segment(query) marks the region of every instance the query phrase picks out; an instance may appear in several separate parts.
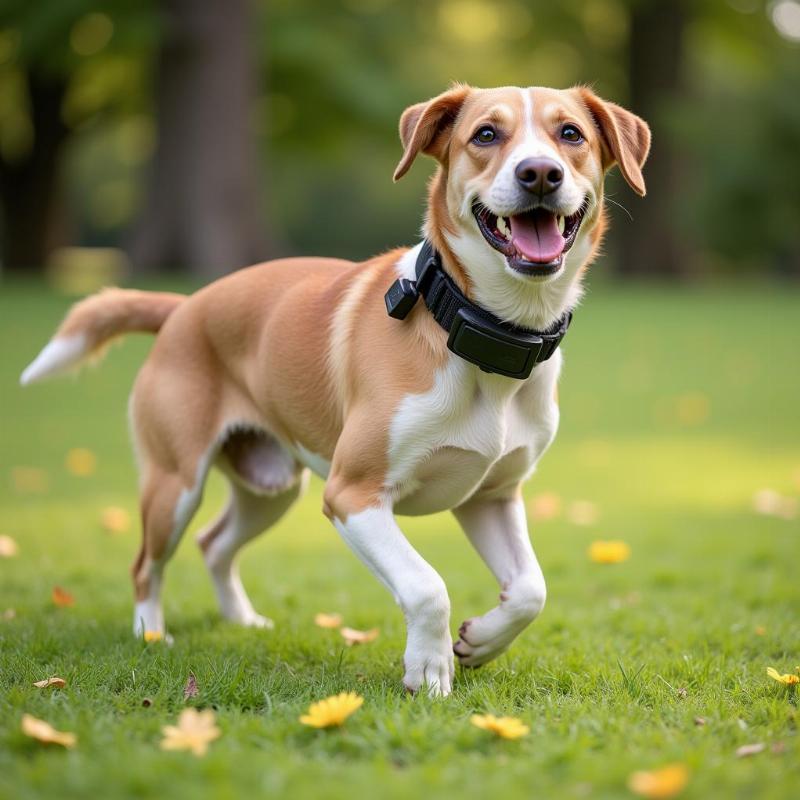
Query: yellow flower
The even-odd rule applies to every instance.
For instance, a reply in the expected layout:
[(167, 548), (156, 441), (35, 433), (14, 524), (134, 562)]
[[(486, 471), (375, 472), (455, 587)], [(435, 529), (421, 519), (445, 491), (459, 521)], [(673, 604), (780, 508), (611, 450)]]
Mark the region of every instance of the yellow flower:
[(777, 681), (786, 685), (792, 685), (800, 683), (800, 676), (789, 673), (780, 675), (774, 667), (767, 667), (767, 675)]
[(520, 738), (528, 734), (530, 730), (529, 726), (525, 725), (521, 720), (511, 717), (497, 717), (491, 714), (481, 715), (476, 714), (471, 716), (470, 720), (471, 724), (479, 728), (490, 731), (502, 738), (509, 739), (515, 739)]
[(161, 631), (153, 630), (146, 630), (143, 635), (144, 641), (147, 643), (162, 641), (164, 637), (163, 633)]
[(80, 477), (85, 477), (94, 473), (96, 466), (97, 459), (93, 452), (85, 448), (74, 448), (67, 452), (65, 463), (67, 470), (73, 475)]
[(36, 718), (28, 714), (24, 714), (21, 723), (21, 730), (25, 735), (43, 743), (49, 743), (61, 745), (66, 748), (70, 748), (74, 747), (77, 741), (77, 736), (73, 733), (58, 731), (45, 721)]
[(299, 720), (302, 724), (318, 728), (323, 728), (340, 725), (363, 704), (363, 697), (351, 692), (344, 692), (312, 704), (309, 709), (307, 714), (300, 717)]
[(620, 540), (602, 541), (598, 540), (591, 544), (588, 551), (589, 558), (595, 563), (608, 564), (620, 563), (629, 559), (631, 554), (631, 550), (628, 544)]
[(320, 612), (315, 615), (314, 620), (316, 625), (322, 628), (339, 628), (342, 624), (343, 620), (341, 614), (337, 613), (338, 612), (328, 613)]
[(190, 750), (198, 757), (205, 755), (209, 744), (220, 736), (221, 730), (216, 726), (214, 712), (210, 710), (198, 711), (193, 708), (186, 708), (180, 714), (177, 726), (163, 726), (164, 737), (160, 744), (161, 750)]
[(687, 784), (689, 779), (689, 773), (685, 764), (677, 763), (665, 766), (660, 769), (652, 771), (641, 771), (635, 772), (628, 778), (628, 787), (635, 794), (653, 800), (661, 800), (665, 798), (672, 798), (681, 792)]

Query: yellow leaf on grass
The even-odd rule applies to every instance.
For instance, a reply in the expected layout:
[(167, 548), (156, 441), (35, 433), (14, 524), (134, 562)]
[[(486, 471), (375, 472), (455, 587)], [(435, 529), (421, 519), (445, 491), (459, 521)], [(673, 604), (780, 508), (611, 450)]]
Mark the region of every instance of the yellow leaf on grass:
[(302, 724), (317, 728), (324, 728), (341, 725), (347, 718), (360, 708), (364, 698), (352, 692), (344, 692), (312, 704), (306, 715), (301, 716), (299, 720)]
[(221, 735), (220, 729), (216, 726), (214, 712), (210, 710), (197, 711), (193, 708), (187, 708), (182, 711), (179, 717), (177, 726), (166, 726), (162, 728), (164, 736), (160, 744), (161, 750), (189, 750), (199, 757), (206, 754), (209, 744)]
[(65, 465), (68, 472), (75, 476), (81, 477), (85, 477), (94, 473), (96, 467), (97, 459), (93, 452), (85, 448), (74, 448), (68, 451), (65, 461)]
[(800, 676), (791, 673), (783, 674), (778, 673), (776, 669), (772, 667), (768, 667), (766, 671), (768, 676), (772, 678), (776, 681), (786, 685), (794, 685), (800, 683)]
[(475, 714), (471, 716), (470, 720), (471, 724), (479, 728), (490, 731), (499, 737), (506, 739), (518, 739), (528, 734), (530, 730), (529, 726), (525, 725), (522, 721), (516, 718), (506, 716), (498, 717), (490, 714), (482, 715)]
[(123, 508), (114, 506), (110, 506), (103, 509), (101, 516), (101, 524), (104, 529), (111, 533), (122, 533), (126, 532), (130, 529), (131, 523), (130, 514)]
[(556, 494), (552, 492), (545, 492), (531, 498), (528, 505), (528, 510), (532, 519), (541, 521), (553, 519), (559, 516), (561, 512), (562, 504), (561, 498)]
[(318, 627), (331, 629), (340, 627), (343, 620), (341, 614), (335, 612), (329, 613), (320, 612), (315, 615), (314, 622)]
[(73, 733), (65, 732), (61, 732), (52, 727), (49, 723), (34, 717), (28, 714), (24, 714), (21, 723), (21, 730), (25, 735), (38, 741), (44, 743), (61, 745), (66, 748), (73, 748), (77, 742), (77, 736)]
[(52, 592), (52, 601), (56, 606), (63, 607), (72, 607), (75, 603), (75, 599), (73, 595), (66, 590), (59, 586), (54, 586)]
[(626, 542), (619, 540), (601, 541), (599, 540), (592, 543), (588, 550), (589, 557), (594, 563), (609, 564), (613, 564), (623, 562), (629, 559), (631, 555), (631, 550), (629, 546)]
[(47, 687), (64, 688), (66, 685), (66, 680), (60, 677), (56, 676), (34, 682), (33, 685), (38, 688), (49, 688)]
[(653, 800), (660, 800), (677, 796), (687, 785), (689, 778), (688, 768), (683, 764), (677, 763), (665, 766), (660, 769), (652, 771), (641, 771), (635, 772), (628, 778), (628, 787), (635, 794)]
[(47, 491), (49, 484), (49, 480), (47, 472), (42, 469), (34, 467), (19, 466), (13, 468), (11, 474), (13, 487), (16, 492), (21, 494), (30, 493), (43, 493)]
[(367, 631), (363, 631), (347, 627), (343, 627), (339, 630), (341, 635), (345, 640), (346, 644), (349, 646), (366, 643), (373, 641), (379, 636), (379, 628), (373, 628)]
[(7, 535), (0, 535), (0, 557), (5, 558), (10, 558), (16, 556), (18, 553), (18, 546), (15, 540), (11, 537)]

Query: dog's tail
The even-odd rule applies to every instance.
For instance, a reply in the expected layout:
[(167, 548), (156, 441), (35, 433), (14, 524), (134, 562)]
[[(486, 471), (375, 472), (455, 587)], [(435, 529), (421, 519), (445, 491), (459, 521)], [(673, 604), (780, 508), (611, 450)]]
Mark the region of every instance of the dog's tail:
[(132, 332), (157, 333), (176, 307), (186, 299), (185, 295), (171, 293), (149, 292), (108, 288), (86, 298), (73, 306), (51, 340), (21, 375), (20, 382), (25, 385), (79, 368), (87, 360), (100, 358), (104, 353), (105, 347), (113, 338)]

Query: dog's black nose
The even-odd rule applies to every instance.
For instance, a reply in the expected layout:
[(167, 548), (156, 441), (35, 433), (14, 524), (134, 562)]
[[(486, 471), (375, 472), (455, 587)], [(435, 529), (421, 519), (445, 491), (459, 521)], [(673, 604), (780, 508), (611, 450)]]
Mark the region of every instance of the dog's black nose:
[(516, 177), (520, 185), (527, 191), (540, 196), (553, 192), (561, 185), (564, 175), (562, 167), (553, 159), (541, 157), (523, 159), (518, 165), (515, 170)]

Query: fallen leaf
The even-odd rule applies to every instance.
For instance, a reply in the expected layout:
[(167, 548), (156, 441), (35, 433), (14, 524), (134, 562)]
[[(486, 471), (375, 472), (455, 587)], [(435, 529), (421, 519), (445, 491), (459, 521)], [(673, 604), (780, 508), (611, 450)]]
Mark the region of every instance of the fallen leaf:
[(38, 688), (49, 688), (47, 687), (64, 688), (66, 685), (66, 680), (60, 677), (56, 676), (34, 682), (33, 685)]
[(491, 714), (481, 715), (475, 714), (470, 717), (471, 724), (481, 729), (490, 731), (500, 738), (509, 739), (517, 739), (529, 734), (530, 728), (520, 720), (516, 718), (507, 716), (497, 717)]
[(146, 630), (143, 635), (144, 643), (150, 643), (162, 641), (164, 638), (163, 632), (154, 630)]
[(589, 501), (578, 500), (571, 502), (567, 509), (567, 519), (574, 524), (582, 526), (590, 526), (596, 523), (599, 517), (598, 509), (596, 505)]
[(131, 524), (130, 514), (123, 508), (115, 506), (110, 506), (103, 509), (101, 516), (101, 524), (104, 529), (111, 533), (123, 533), (129, 531)]
[(74, 606), (75, 602), (74, 596), (60, 586), (55, 586), (52, 591), (52, 601), (56, 606), (63, 607), (69, 607)]
[(379, 628), (373, 628), (367, 631), (363, 631), (347, 627), (343, 627), (339, 630), (341, 635), (345, 640), (346, 644), (349, 646), (366, 643), (373, 641), (379, 636)]
[(705, 718), (699, 716), (694, 718), (694, 724), (699, 727), (705, 726), (707, 722)]
[(556, 518), (561, 513), (562, 503), (560, 496), (552, 492), (545, 492), (531, 498), (528, 505), (529, 513), (532, 519), (542, 521)]
[(311, 704), (307, 713), (298, 719), (302, 724), (317, 728), (324, 728), (336, 726), (340, 726), (345, 720), (359, 709), (363, 703), (363, 697), (351, 692), (344, 692)]
[(206, 754), (209, 744), (220, 736), (221, 732), (215, 723), (215, 713), (211, 710), (198, 711), (193, 708), (186, 708), (180, 714), (177, 726), (166, 726), (162, 728), (164, 736), (160, 744), (161, 750), (189, 750), (199, 757)]
[(744, 758), (759, 754), (766, 749), (766, 745), (763, 743), (755, 743), (746, 745), (738, 747), (735, 753), (737, 758)]
[(664, 766), (658, 770), (648, 771), (639, 771), (632, 773), (628, 780), (628, 787), (635, 794), (653, 800), (660, 800), (677, 796), (687, 785), (689, 778), (688, 768), (683, 764), (677, 763)]
[(85, 448), (74, 448), (68, 451), (65, 461), (65, 465), (68, 472), (77, 477), (85, 477), (93, 474), (96, 468), (97, 459), (93, 452)]
[(614, 564), (623, 562), (629, 559), (631, 555), (631, 550), (629, 545), (623, 541), (618, 540), (603, 541), (599, 540), (592, 543), (588, 550), (588, 556), (593, 562), (603, 564)]
[(343, 620), (341, 614), (337, 613), (338, 612), (328, 613), (320, 612), (315, 615), (314, 622), (318, 627), (325, 628), (339, 628), (341, 625)]
[(710, 414), (710, 400), (707, 395), (700, 392), (690, 392), (679, 396), (675, 399), (675, 416), (678, 423), (687, 426), (699, 425), (706, 421)]
[(45, 721), (36, 718), (28, 714), (24, 714), (21, 723), (21, 730), (25, 735), (38, 741), (44, 743), (61, 745), (66, 748), (73, 748), (77, 742), (77, 738), (74, 733), (58, 731)]
[(763, 488), (755, 493), (753, 497), (753, 507), (756, 512), (763, 515), (776, 517), (788, 520), (792, 520), (797, 517), (800, 506), (797, 499), (792, 497), (784, 496), (772, 488)]
[(0, 535), (0, 558), (10, 558), (16, 556), (18, 553), (18, 546), (15, 540), (11, 537), (7, 535)]
[(190, 672), (183, 691), (184, 699), (187, 700), (195, 697), (199, 694), (199, 690), (195, 674)]
[(41, 468), (31, 467), (19, 466), (13, 468), (11, 473), (12, 479), (12, 484), (15, 491), (22, 494), (29, 493), (42, 493), (46, 492), (49, 486), (49, 478), (47, 472)]

